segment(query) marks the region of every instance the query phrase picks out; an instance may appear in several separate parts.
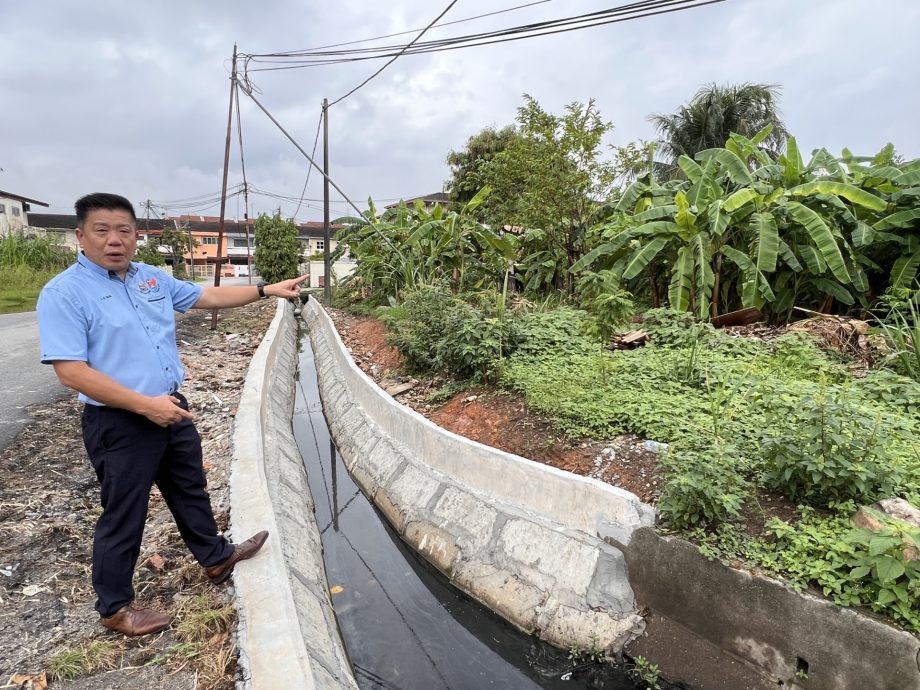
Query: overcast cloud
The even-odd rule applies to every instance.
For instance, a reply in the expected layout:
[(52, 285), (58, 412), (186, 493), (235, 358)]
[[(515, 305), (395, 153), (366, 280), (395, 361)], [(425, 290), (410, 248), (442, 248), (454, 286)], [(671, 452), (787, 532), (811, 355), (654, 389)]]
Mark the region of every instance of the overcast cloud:
[[(655, 137), (648, 115), (675, 110), (707, 82), (767, 82), (782, 85), (781, 109), (802, 150), (824, 146), (837, 155), (845, 145), (857, 154), (872, 154), (890, 140), (907, 159), (920, 156), (918, 65), (920, 61), (920, 4), (914, 0), (731, 0), (708, 7), (564, 34), (477, 48), (400, 59), (367, 86), (330, 110), (331, 177), (355, 200), (387, 200), (439, 191), (448, 176), (446, 155), (484, 127), (510, 124), (525, 92), (554, 113), (567, 103), (594, 98), (604, 117), (615, 125), (609, 144)], [(215, 3), (178, 0), (138, 3), (110, 0), (0, 0), (0, 169), (0, 189), (51, 203), (51, 212), (70, 213), (75, 197), (95, 190), (126, 194), (140, 208), (145, 200), (168, 201), (215, 193), (220, 189), (229, 88), (229, 59), (235, 41), (243, 52), (259, 53), (306, 48), (423, 27), (447, 4), (417, 0), (313, 2), (290, 0)], [(381, 63), (366, 63), (254, 74), (260, 98), (306, 150), (311, 151), (323, 96), (333, 101), (369, 76)], [(243, 94), (241, 98), (247, 179), (262, 190), (299, 197), (307, 171), (305, 160)], [(491, 18), (431, 31), (426, 37), (436, 38), (600, 10), (624, 3), (589, 0), (558, 0)], [(525, 1), (459, 0), (444, 21), (460, 19), (519, 4)], [(296, 204), (253, 195), (253, 211), (293, 213)], [(238, 144), (234, 135), (230, 185), (241, 182)], [(301, 220), (322, 218), (321, 205), (310, 201), (297, 214)], [(321, 177), (311, 176), (307, 197), (322, 197)], [(239, 201), (232, 199), (227, 214), (243, 216)], [(333, 216), (346, 211), (337, 203)]]

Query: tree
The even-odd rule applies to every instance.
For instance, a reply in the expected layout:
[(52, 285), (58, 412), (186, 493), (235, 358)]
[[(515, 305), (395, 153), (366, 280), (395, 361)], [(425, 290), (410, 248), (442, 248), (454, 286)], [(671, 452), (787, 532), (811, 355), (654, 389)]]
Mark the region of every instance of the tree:
[(297, 227), (291, 219), (285, 220), (277, 213), (271, 217), (263, 213), (255, 220), (255, 249), (254, 258), (257, 272), (268, 282), (273, 283), (295, 276), (302, 258), (302, 250), (299, 241)]
[(134, 258), (137, 261), (154, 266), (161, 266), (165, 264), (165, 260), (158, 250), (157, 242), (152, 239), (149, 239), (144, 245), (139, 246)]
[(679, 174), (677, 162), (683, 154), (692, 159), (702, 150), (723, 147), (733, 132), (750, 138), (770, 124), (772, 129), (762, 146), (771, 153), (778, 154), (787, 137), (787, 132), (782, 121), (778, 107), (779, 86), (770, 84), (737, 84), (719, 85), (712, 83), (702, 87), (688, 104), (682, 106), (673, 114), (655, 114), (648, 119), (656, 126), (660, 138), (659, 151), (663, 155), (668, 176)]
[(868, 310), (873, 299), (887, 288), (902, 288), (911, 285), (920, 269), (920, 211), (913, 202), (920, 190), (920, 160), (898, 164), (889, 146), (873, 158), (857, 158), (845, 151), (842, 163), (821, 148), (805, 163), (792, 136), (787, 139), (785, 152), (775, 158), (759, 146), (770, 135), (769, 126), (751, 138), (733, 133), (724, 147), (699, 151), (695, 161), (684, 155), (677, 162), (685, 178), (660, 183), (649, 173), (624, 190), (611, 221), (596, 226), (589, 237), (597, 243), (572, 269), (578, 271), (590, 266), (608, 268), (634, 291), (647, 281), (653, 298), (660, 293), (662, 273), (668, 281), (668, 301), (673, 310), (693, 310), (701, 319), (741, 307), (756, 307), (778, 320), (785, 320), (796, 305), (821, 310)]
[(519, 135), (513, 124), (498, 130), (490, 126), (470, 137), (462, 150), (449, 152), (447, 162), (451, 170), (451, 178), (446, 184), (446, 190), (449, 194), (452, 204), (459, 207), (469, 202), (479, 191), (484, 186), (481, 181), (483, 165), (507, 148)]
[(511, 226), (523, 228), (521, 267), (527, 290), (563, 289), (572, 294), (575, 286), (568, 268), (583, 255), (585, 231), (594, 223), (601, 205), (610, 194), (617, 171), (613, 164), (601, 156), (603, 137), (613, 128), (612, 124), (603, 120), (593, 100), (586, 104), (574, 103), (567, 105), (565, 115), (558, 116), (544, 111), (533, 98), (524, 94), (525, 104), (517, 110), (518, 136), (512, 138), (505, 149), (481, 165), (480, 182), (493, 191), (480, 207), (482, 220), (494, 228)]
[(173, 261), (173, 272), (175, 277), (180, 278), (184, 278), (187, 274), (184, 255), (187, 251), (191, 257), (194, 257), (194, 249), (199, 246), (198, 241), (191, 237), (187, 231), (173, 227), (163, 229), (160, 236), (159, 243), (167, 248)]

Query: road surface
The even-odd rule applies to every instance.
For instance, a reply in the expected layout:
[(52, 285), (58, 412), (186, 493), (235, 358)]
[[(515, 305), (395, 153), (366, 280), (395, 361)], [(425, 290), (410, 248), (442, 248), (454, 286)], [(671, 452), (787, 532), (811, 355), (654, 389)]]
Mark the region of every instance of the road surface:
[(0, 450), (4, 449), (30, 420), (27, 409), (31, 405), (50, 402), (68, 394), (68, 390), (59, 383), (51, 366), (40, 364), (36, 312), (0, 315), (0, 372)]

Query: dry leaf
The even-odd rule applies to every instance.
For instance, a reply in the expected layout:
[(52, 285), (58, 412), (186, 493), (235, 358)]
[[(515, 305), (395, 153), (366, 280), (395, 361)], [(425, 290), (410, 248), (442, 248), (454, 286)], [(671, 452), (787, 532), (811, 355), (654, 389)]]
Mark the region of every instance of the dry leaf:
[(16, 674), (11, 677), (9, 681), (9, 685), (17, 685), (24, 686), (26, 690), (46, 690), (48, 685), (45, 673), (37, 675), (30, 675)]
[(29, 597), (34, 596), (42, 592), (49, 592), (48, 588), (44, 587), (40, 585), (30, 585), (23, 588), (22, 593), (24, 596)]
[(331, 594), (338, 594), (345, 590), (342, 586), (338, 585), (334, 585), (329, 590)]
[(155, 552), (145, 561), (144, 565), (151, 570), (157, 572), (161, 572), (165, 565), (165, 559), (160, 554)]

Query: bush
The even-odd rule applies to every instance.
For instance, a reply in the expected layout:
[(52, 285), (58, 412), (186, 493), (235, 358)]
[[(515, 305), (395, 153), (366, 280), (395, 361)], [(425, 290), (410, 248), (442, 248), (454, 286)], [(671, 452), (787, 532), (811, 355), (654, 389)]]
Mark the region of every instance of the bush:
[(777, 399), (768, 416), (769, 430), (761, 436), (761, 445), (766, 465), (765, 482), (795, 500), (807, 499), (827, 505), (849, 499), (868, 500), (891, 495), (903, 480), (903, 467), (889, 454), (887, 432), (879, 417), (873, 418), (867, 415), (864, 409), (850, 403), (839, 387), (822, 388), (798, 400)]
[(390, 342), (403, 354), (410, 369), (421, 371), (448, 371), (458, 376), (484, 379), (493, 378), (500, 366), (502, 356), (513, 348), (510, 322), (473, 307), (442, 286), (427, 286), (410, 293), (401, 305), (382, 310), (383, 319), (394, 332)]
[(730, 520), (739, 516), (741, 507), (749, 493), (749, 484), (742, 476), (736, 465), (739, 452), (736, 448), (715, 442), (708, 450), (670, 450), (660, 459), (660, 463), (665, 469), (665, 481), (661, 499), (658, 504), (659, 511), (677, 528), (689, 528), (700, 523)]
[(644, 315), (641, 328), (648, 333), (653, 344), (660, 347), (681, 348), (693, 345), (697, 341), (714, 332), (713, 327), (707, 323), (700, 323), (691, 312), (679, 312), (664, 308), (648, 310)]

